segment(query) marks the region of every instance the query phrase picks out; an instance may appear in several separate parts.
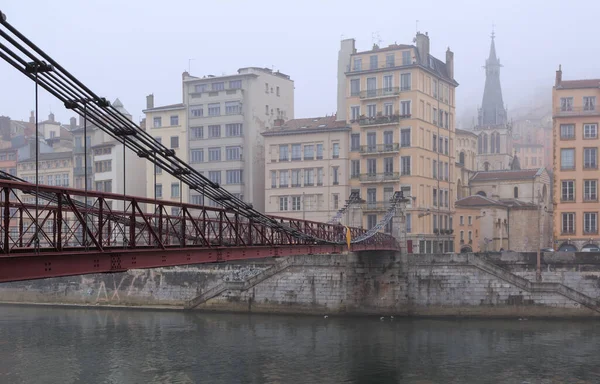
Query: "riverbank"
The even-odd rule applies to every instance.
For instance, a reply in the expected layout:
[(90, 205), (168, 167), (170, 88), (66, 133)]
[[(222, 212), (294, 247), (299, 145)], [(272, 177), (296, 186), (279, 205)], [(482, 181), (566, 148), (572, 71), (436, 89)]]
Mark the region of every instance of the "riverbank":
[(311, 255), (222, 264), (208, 264), (146, 270), (131, 270), (125, 273), (89, 275), (0, 284), (0, 302), (8, 304), (29, 304), (58, 305), (85, 308), (113, 308), (171, 310), (180, 311), (184, 307), (202, 311), (249, 313), (266, 313), (340, 316), (390, 316), (452, 318), (598, 318), (600, 310), (597, 299), (600, 295), (600, 267), (594, 258), (576, 255), (549, 255), (543, 262), (543, 283), (535, 282), (535, 268), (530, 254), (474, 255), (401, 255), (390, 252), (371, 254)]

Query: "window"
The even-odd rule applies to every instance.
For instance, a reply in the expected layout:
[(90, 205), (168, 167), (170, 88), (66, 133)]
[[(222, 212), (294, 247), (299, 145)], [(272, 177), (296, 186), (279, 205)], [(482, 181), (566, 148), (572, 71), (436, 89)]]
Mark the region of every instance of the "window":
[(432, 137), (432, 151), (437, 152), (437, 135), (434, 134)]
[(351, 160), (351, 177), (354, 178), (358, 178), (360, 173), (360, 160)]
[(378, 67), (378, 59), (377, 55), (371, 55), (370, 58), (370, 69), (377, 69)]
[(192, 195), (191, 198), (191, 204), (198, 205), (203, 205), (204, 203), (204, 199), (202, 195)]
[(160, 166), (156, 165), (154, 166), (155, 174), (159, 175), (157, 174), (162, 174), (162, 168)]
[(280, 96), (280, 88), (278, 85), (276, 88), (276, 96), (280, 97), (278, 96)]
[(210, 171), (209, 170), (208, 175), (209, 180), (215, 183), (221, 183), (221, 171)]
[(584, 180), (584, 201), (597, 201), (598, 197), (597, 196), (597, 180)]
[(174, 182), (176, 183), (171, 183), (171, 196), (172, 198), (176, 198), (179, 197), (180, 193), (180, 186), (178, 182)]
[(389, 54), (387, 55), (386, 56), (386, 67), (390, 68), (395, 66), (395, 58), (394, 54)]
[(240, 80), (232, 80), (230, 81), (229, 82), (229, 89), (241, 89), (242, 87), (242, 81)]
[(472, 242), (472, 231), (468, 231), (468, 238), (469, 242)]
[(383, 133), (383, 137), (384, 149), (387, 151), (393, 150), (393, 132), (391, 131), (386, 131)]
[(435, 160), (433, 160), (432, 165), (432, 174), (434, 179), (437, 179), (438, 176), (437, 175), (438, 168), (437, 161)]
[(236, 123), (234, 124), (227, 124), (225, 125), (226, 131), (226, 137), (242, 136), (242, 124), (240, 123)]
[(190, 108), (190, 113), (192, 117), (203, 117), (203, 105), (199, 105)]
[(459, 222), (462, 227), (464, 224), (464, 216), (461, 215), (459, 218)]
[(316, 146), (317, 150), (316, 157), (318, 159), (323, 159), (323, 144), (317, 144)]
[(449, 165), (446, 161), (446, 163), (444, 163), (444, 178), (447, 182), (449, 179)]
[(351, 96), (359, 96), (360, 92), (360, 79), (351, 79), (350, 83), (351, 87)]
[(367, 159), (367, 173), (370, 175), (375, 175), (377, 171), (376, 170), (376, 159)]
[(301, 144), (292, 144), (291, 147), (292, 147), (291, 158), (292, 161), (298, 161), (302, 159), (301, 154), (302, 149)]
[(351, 146), (350, 150), (353, 151), (359, 151), (360, 149), (360, 134), (356, 133), (358, 134), (351, 134)]
[(288, 211), (288, 197), (286, 196), (282, 197), (279, 197), (279, 210), (282, 211)]
[(277, 172), (275, 171), (271, 171), (270, 176), (271, 174), (271, 188), (277, 188)]
[(518, 187), (515, 186), (513, 192), (514, 197), (515, 199), (519, 197), (519, 192)]
[(211, 138), (217, 138), (221, 137), (221, 126), (219, 125), (209, 125), (208, 128), (208, 137)]
[(154, 117), (153, 120), (153, 127), (156, 128), (160, 128), (162, 125), (162, 118), (160, 117)]
[(584, 124), (583, 127), (584, 135), (584, 139), (595, 139), (598, 137), (597, 134), (597, 124)]
[(155, 197), (158, 198), (162, 198), (162, 184), (156, 184), (155, 187)]
[(464, 232), (462, 229), (460, 232), (460, 240), (462, 244), (464, 241)]
[(387, 116), (392, 116), (393, 114), (393, 103), (385, 103), (384, 106), (384, 115)]
[(367, 152), (375, 152), (376, 150), (376, 132), (371, 132), (367, 133)]
[(598, 168), (597, 163), (597, 148), (584, 148), (584, 169), (596, 169)]
[(317, 171), (317, 186), (323, 186), (324, 173), (324, 169), (322, 168), (318, 168)]
[(432, 189), (432, 198), (433, 206), (437, 206), (438, 204), (437, 189), (433, 188), (435, 189)]
[(411, 73), (404, 73), (400, 75), (401, 83), (401, 90), (404, 91), (411, 90)]
[(575, 232), (575, 213), (563, 213), (562, 216), (562, 233), (565, 234), (574, 234)]
[(304, 186), (313, 186), (314, 184), (314, 177), (315, 173), (313, 168), (309, 168), (311, 169), (305, 169), (304, 172)]
[(221, 148), (209, 148), (208, 151), (208, 161), (220, 161), (221, 159)]
[(280, 171), (279, 176), (280, 176), (279, 181), (279, 187), (282, 188), (286, 188), (289, 186), (289, 182), (288, 177), (289, 177), (287, 169), (282, 171)]
[(243, 181), (243, 171), (241, 170), (227, 170), (226, 173), (226, 184), (241, 184)]
[(314, 158), (314, 146), (312, 145), (305, 145), (304, 148), (304, 160), (313, 160)]
[(596, 97), (594, 96), (585, 96), (587, 97), (583, 97), (584, 111), (594, 111), (595, 109), (596, 101)]
[(411, 173), (411, 157), (409, 156), (402, 156), (401, 159), (401, 175), (410, 175)]
[(240, 114), (241, 112), (241, 104), (237, 101), (232, 101), (230, 102), (225, 102), (225, 111), (226, 115), (233, 115)]
[(370, 229), (376, 226), (377, 224), (377, 215), (373, 214), (371, 214), (367, 216), (367, 229)]
[(575, 168), (575, 149), (561, 149), (561, 170), (574, 170)]
[(195, 85), (195, 93), (199, 93), (206, 92), (207, 90), (207, 84), (197, 84), (199, 85)]
[(280, 145), (279, 148), (279, 161), (288, 161), (289, 159), (289, 146), (287, 145)]
[(383, 89), (386, 94), (391, 93), (393, 90), (393, 76), (391, 75), (387, 75), (383, 76)]
[(242, 159), (241, 152), (241, 147), (237, 146), (232, 146), (234, 147), (226, 147), (226, 159), (229, 161), (240, 160)]
[(571, 97), (565, 97), (567, 98), (562, 98), (560, 99), (561, 107), (560, 106), (562, 112), (568, 111), (572, 111), (573, 109), (573, 98)]
[(294, 211), (300, 211), (301, 209), (301, 196), (292, 196), (291, 199), (291, 210)]
[(360, 107), (358, 106), (352, 106), (351, 109), (351, 119), (352, 121), (356, 121), (359, 119), (360, 115)]
[(269, 106), (267, 105), (265, 105), (265, 114), (268, 115), (269, 113)]
[(437, 222), (438, 216), (436, 215), (432, 215), (433, 218), (432, 223), (433, 221), (432, 225), (433, 223), (433, 229), (434, 231), (438, 229), (438, 220)]
[(597, 213), (593, 212), (585, 212), (584, 215), (584, 233), (587, 234), (594, 234), (598, 233), (597, 217)]
[[(449, 153), (449, 140), (450, 139), (446, 138), (444, 140), (444, 146), (445, 152), (444, 150), (445, 155), (448, 155)], [(499, 154), (499, 149), (498, 152)]]
[(471, 226), (472, 224), (472, 216), (468, 216), (468, 225)]
[(267, 83), (265, 83), (265, 93), (269, 93), (269, 84)]
[(354, 71), (358, 71), (362, 70), (362, 59), (360, 58), (355, 58), (353, 64), (353, 69)]
[(376, 105), (374, 104), (371, 104), (367, 105), (367, 116), (370, 118), (372, 118), (376, 116)]
[(391, 157), (388, 157), (384, 158), (384, 170), (385, 174), (389, 175), (393, 174), (394, 171), (393, 162), (394, 159)]
[(339, 158), (340, 152), (340, 144), (338, 143), (333, 143), (333, 158)]
[(339, 185), (339, 167), (337, 166), (333, 167), (332, 167), (333, 185)]
[(403, 51), (402, 54), (402, 65), (409, 65), (411, 64), (411, 60), (410, 51)]
[(301, 174), (300, 170), (292, 170), (291, 173), (291, 187), (300, 187), (301, 185)]
[(178, 126), (179, 124), (179, 116), (170, 116), (170, 125), (173, 126)]
[(112, 160), (105, 160), (101, 161), (98, 161), (94, 163), (95, 168), (95, 172), (99, 173), (104, 172), (110, 172), (112, 169)]
[(560, 136), (562, 140), (567, 140), (576, 138), (575, 137), (575, 125), (571, 124), (561, 124), (560, 127)]
[(432, 78), (432, 83), (431, 88), (432, 86), (433, 97), (436, 98), (438, 97), (438, 84), (437, 80), (433, 79)]
[(411, 114), (411, 101), (402, 101), (400, 102), (401, 110), (401, 115), (405, 117), (409, 117)]
[(204, 153), (203, 149), (193, 149), (190, 151), (191, 163), (199, 163), (204, 162)]
[(333, 209), (339, 209), (339, 194), (334, 194), (332, 195), (333, 201)]
[(170, 139), (170, 148), (172, 149), (179, 148), (179, 137), (177, 136), (171, 136)]
[(191, 127), (190, 140), (194, 140), (203, 139), (204, 137), (204, 131), (203, 126), (199, 126), (201, 127)]
[(410, 213), (406, 213), (405, 216), (405, 232), (408, 233), (412, 233), (412, 214)]
[(211, 90), (214, 91), (220, 91), (225, 89), (225, 85), (224, 82), (216, 82), (211, 84)]
[(212, 104), (208, 104), (208, 116), (218, 116), (221, 114), (220, 111), (220, 103), (210, 103)]

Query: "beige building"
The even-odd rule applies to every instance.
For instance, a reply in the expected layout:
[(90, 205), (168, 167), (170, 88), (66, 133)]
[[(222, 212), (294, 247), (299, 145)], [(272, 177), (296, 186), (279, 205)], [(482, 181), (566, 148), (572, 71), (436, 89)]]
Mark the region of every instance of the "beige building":
[(456, 199), (458, 200), (470, 195), (468, 185), (469, 187), (469, 181), (476, 169), (478, 136), (474, 132), (460, 129), (455, 129), (455, 161), (454, 181), (456, 186)]
[(545, 166), (544, 159), (544, 148), (543, 144), (537, 143), (524, 143), (520, 144), (516, 143), (514, 145), (515, 153), (519, 158), (521, 168), (523, 169), (536, 168)]
[[(188, 138), (186, 108), (183, 103), (154, 107), (154, 95), (147, 95), (147, 107), (144, 111), (146, 120), (146, 130), (149, 134), (168, 148), (175, 150), (176, 156), (186, 162), (190, 164), (188, 145)], [(148, 197), (177, 202), (182, 201), (189, 202), (189, 189), (187, 184), (181, 182), (175, 177), (156, 166), (151, 161), (145, 161), (146, 190), (144, 194)], [(153, 207), (146, 207), (152, 211)], [(172, 214), (178, 214), (174, 210)]]
[[(265, 147), (261, 133), (272, 127), (277, 119), (292, 119), (294, 115), (294, 83), (288, 75), (265, 68), (248, 67), (239, 69), (236, 75), (195, 77), (183, 72), (183, 102), (187, 109), (187, 120), (189, 144), (189, 163), (213, 182), (218, 183), (231, 193), (242, 200), (253, 204), (254, 208), (264, 212), (265, 196)], [(217, 202), (205, 201), (197, 191), (191, 191), (190, 199), (192, 203), (218, 206)]]
[[(40, 185), (72, 187), (73, 175), (73, 153), (67, 151), (63, 152), (39, 153), (38, 157), (39, 163), (38, 173)], [(17, 166), (17, 176), (31, 183), (35, 183), (36, 167), (35, 152), (29, 158), (19, 159)], [(27, 195), (24, 201), (30, 203), (35, 201), (35, 195)]]
[(336, 121), (335, 115), (326, 117), (295, 119), (282, 123), (276, 122), (275, 126), (262, 133), (267, 154), (265, 168), (265, 213), (275, 215), (324, 222), (328, 222), (345, 203), (349, 192), (348, 155), (350, 127), (343, 121)]
[(554, 230), (555, 248), (565, 251), (576, 251), (589, 247), (597, 247), (599, 243), (598, 224), (599, 207), (598, 202), (598, 149), (599, 145), (598, 126), (600, 111), (598, 104), (600, 97), (600, 79), (562, 81), (562, 71), (559, 66), (553, 91), (554, 183)]
[[(338, 119), (349, 121), (351, 125), (350, 146), (350, 191), (358, 191), (367, 204), (362, 225), (367, 228), (375, 226), (386, 213), (387, 203), (395, 191), (403, 191), (410, 199), (404, 220), (408, 252), (423, 253), (453, 250), (453, 236), (448, 233), (452, 228), (454, 195), (454, 142), (455, 88), (458, 84), (454, 79), (454, 54), (448, 48), (444, 62), (430, 54), (430, 40), (427, 34), (417, 33), (415, 45), (391, 45), (385, 48), (374, 45), (372, 50), (357, 52), (354, 39), (343, 40), (339, 51), (338, 72)], [(390, 225), (385, 230), (390, 233), (398, 231)]]

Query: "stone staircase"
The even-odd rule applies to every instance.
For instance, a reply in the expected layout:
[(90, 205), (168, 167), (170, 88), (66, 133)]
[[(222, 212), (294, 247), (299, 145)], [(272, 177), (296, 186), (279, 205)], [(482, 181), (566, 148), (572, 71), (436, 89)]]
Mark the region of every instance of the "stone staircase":
[(467, 254), (467, 262), (472, 265), (485, 272), (495, 276), (500, 279), (510, 283), (530, 293), (539, 292), (555, 293), (574, 301), (596, 312), (600, 312), (600, 302), (578, 291), (559, 283), (545, 282), (534, 282), (516, 275), (502, 268), (497, 265), (479, 257), (473, 254)]
[(280, 260), (271, 267), (262, 271), (256, 275), (249, 278), (244, 281), (223, 281), (203, 292), (196, 297), (188, 301), (184, 305), (184, 309), (190, 310), (225, 292), (230, 290), (245, 291), (255, 286), (261, 282), (281, 272), (294, 264), (294, 257), (287, 257)]

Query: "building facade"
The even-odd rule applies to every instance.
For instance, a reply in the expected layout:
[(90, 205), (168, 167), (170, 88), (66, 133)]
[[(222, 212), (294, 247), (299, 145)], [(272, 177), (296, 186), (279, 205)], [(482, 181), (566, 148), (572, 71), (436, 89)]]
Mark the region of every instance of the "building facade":
[[(254, 208), (264, 212), (265, 196), (265, 149), (261, 133), (273, 126), (276, 119), (292, 119), (294, 115), (294, 84), (290, 77), (282, 73), (264, 68), (247, 67), (239, 69), (237, 74), (226, 76), (207, 76), (202, 78), (191, 76), (185, 71), (183, 75), (183, 102), (187, 109), (187, 118), (189, 149), (189, 163), (211, 181), (218, 183), (231, 193), (242, 200), (253, 204)], [(219, 206), (217, 202), (205, 201), (198, 191), (191, 191), (190, 198), (191, 203)]]
[(598, 123), (600, 119), (600, 110), (597, 103), (600, 98), (600, 79), (562, 81), (562, 71), (559, 66), (556, 77), (552, 100), (553, 108), (554, 186), (554, 230), (555, 248), (567, 251), (577, 251), (590, 247), (597, 247), (599, 243), (598, 224), (598, 181), (600, 174), (598, 170)]
[[(366, 202), (367, 209), (363, 213), (363, 227), (370, 228), (375, 226), (387, 212), (386, 206), (395, 191), (402, 191), (410, 200), (405, 212), (403, 230), (409, 252), (424, 253), (453, 250), (452, 217), (455, 192), (454, 181), (454, 131), (455, 101), (454, 59), (453, 52), (447, 49), (445, 63), (430, 54), (430, 40), (427, 34), (417, 33), (416, 46), (394, 44), (384, 48), (374, 45), (372, 50), (357, 52), (354, 39), (342, 40), (338, 65), (338, 89), (338, 119), (347, 119), (351, 126), (349, 159), (350, 189), (359, 193)], [(385, 230), (392, 233), (397, 230), (390, 227)]]
[(454, 173), (456, 189), (456, 199), (458, 200), (470, 195), (469, 190), (469, 181), (476, 169), (477, 153), (477, 144), (478, 136), (473, 132), (460, 129), (456, 129), (455, 132), (455, 171)]
[[(168, 148), (173, 149), (177, 157), (189, 164), (188, 137), (186, 108), (183, 103), (154, 107), (154, 95), (147, 95), (147, 107), (144, 111), (146, 120), (146, 130), (149, 134)], [(181, 182), (176, 178), (153, 164), (152, 162), (146, 160), (145, 164), (147, 184), (145, 193), (147, 197), (177, 202), (182, 201), (189, 202), (189, 189), (187, 184)], [(152, 211), (153, 207), (146, 207)], [(170, 212), (176, 214), (179, 212)]]
[[(269, 129), (262, 133), (267, 153), (265, 168), (266, 181), (265, 186), (265, 213), (277, 216), (283, 216), (322, 222), (327, 222), (343, 207), (348, 197), (349, 189), (348, 156), (350, 127), (343, 121), (337, 121), (335, 116), (313, 118), (293, 119)], [(349, 221), (342, 224), (350, 225)]]

